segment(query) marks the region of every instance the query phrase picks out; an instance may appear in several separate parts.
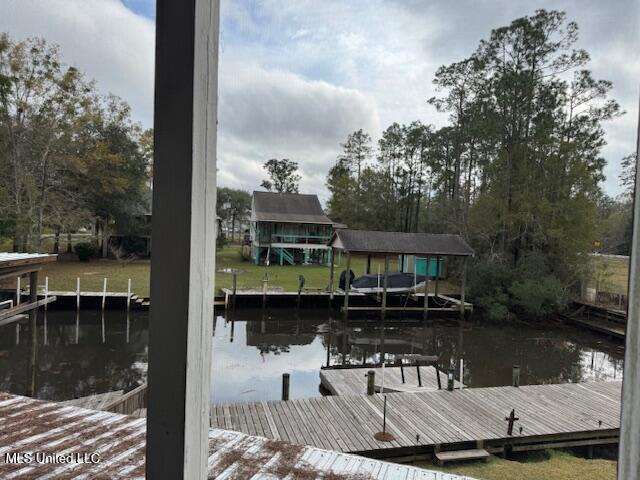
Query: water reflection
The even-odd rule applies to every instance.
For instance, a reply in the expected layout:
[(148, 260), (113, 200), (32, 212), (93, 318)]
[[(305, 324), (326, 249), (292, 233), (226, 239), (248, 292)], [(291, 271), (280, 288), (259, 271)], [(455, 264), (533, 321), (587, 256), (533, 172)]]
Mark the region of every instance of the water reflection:
[[(126, 313), (106, 311), (103, 319), (100, 312), (82, 311), (79, 316), (74, 312), (47, 311), (38, 313), (36, 335), (35, 363), (36, 369), (32, 368), (33, 361), (31, 357), (33, 352), (32, 328), (28, 320), (0, 327), (0, 390), (20, 394), (30, 393), (33, 377), (35, 373), (35, 396), (42, 399), (63, 400), (86, 395), (131, 387), (146, 380), (148, 324), (146, 314), (132, 314), (130, 338), (127, 342), (126, 327)], [(15, 328), (15, 336), (11, 335)], [(104, 336), (102, 326), (104, 321)]]
[[(389, 363), (406, 354), (438, 355), (441, 370), (454, 369), (458, 378), (461, 359), (464, 359), (464, 383), (472, 387), (507, 385), (511, 383), (512, 366), (517, 363), (521, 368), (521, 384), (568, 382), (572, 377), (572, 365), (579, 365), (578, 375), (584, 380), (621, 379), (623, 350), (620, 344), (574, 328), (548, 324), (506, 323), (489, 323), (484, 321), (430, 320), (427, 324), (417, 320), (407, 323), (388, 318), (384, 324), (378, 320), (344, 322), (331, 316), (326, 310), (242, 310), (232, 316), (216, 318), (213, 343), (211, 400), (217, 403), (233, 401), (280, 399), (282, 373), (291, 374), (291, 399), (321, 395), (319, 388), (319, 371), (322, 366)], [(35, 339), (37, 348), (33, 350), (32, 330), (28, 320), (0, 327), (0, 390), (23, 394), (29, 392), (33, 384), (38, 398), (60, 400), (109, 391), (130, 388), (146, 380), (148, 317), (146, 312), (107, 311), (63, 312), (50, 310), (47, 314), (39, 313)], [(31, 368), (34, 351), (36, 369)]]

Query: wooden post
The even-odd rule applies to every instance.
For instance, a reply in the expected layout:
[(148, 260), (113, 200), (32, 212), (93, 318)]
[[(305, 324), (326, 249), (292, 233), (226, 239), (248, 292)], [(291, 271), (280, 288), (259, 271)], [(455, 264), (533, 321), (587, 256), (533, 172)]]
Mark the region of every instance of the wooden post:
[(367, 376), (367, 394), (372, 396), (375, 392), (375, 371), (373, 370), (369, 370)]
[(449, 391), (453, 391), (454, 387), (454, 371), (453, 369), (449, 369), (447, 376), (447, 390)]
[[(34, 271), (30, 272), (30, 276), (29, 297), (29, 303), (37, 303), (37, 292), (38, 272)], [(33, 312), (37, 313), (37, 309), (33, 309), (29, 312)]]
[(464, 371), (464, 359), (462, 358), (460, 358), (460, 362), (459, 383), (459, 389), (463, 389)]
[(405, 376), (404, 372), (403, 363), (402, 359), (399, 359), (397, 363), (398, 363), (400, 369), (401, 377), (401, 381), (403, 385), (405, 382)]
[(104, 313), (106, 301), (107, 279), (107, 278), (104, 278), (103, 285), (102, 304), (102, 310)]
[(418, 360), (416, 363), (416, 370), (418, 382), (418, 386), (421, 387), (422, 387), (421, 373), (420, 368), (420, 363)]
[(579, 383), (580, 381), (581, 373), (580, 375), (581, 369), (581, 367), (579, 363), (572, 363), (571, 370), (571, 381), (574, 383)]
[[(35, 398), (36, 394), (37, 348), (37, 308), (32, 308), (29, 312), (31, 335), (31, 352), (30, 371), (31, 375), (30, 392), (30, 396)], [(37, 270), (30, 273), (29, 299), (29, 303), (33, 304), (37, 304), (37, 294), (38, 274)]]
[(346, 320), (348, 317), (349, 299), (349, 295), (351, 280), (350, 276), (351, 266), (351, 253), (347, 251), (347, 259), (345, 275), (345, 288), (344, 297), (343, 312), (343, 316)]
[(19, 276), (17, 277), (16, 296), (16, 306), (21, 304), (21, 277)]
[(434, 367), (436, 371), (436, 374), (438, 390), (441, 390), (442, 388), (440, 375), (440, 371), (437, 362), (436, 364), (435, 362)]
[(331, 246), (330, 253), (330, 269), (329, 290), (329, 294), (330, 306), (332, 302), (334, 297), (334, 283), (335, 261), (335, 249)]
[(78, 312), (80, 308), (80, 299), (81, 295), (80, 286), (80, 279), (81, 278), (77, 277), (76, 288), (76, 302)]
[(385, 255), (384, 262), (384, 269), (383, 288), (382, 301), (381, 314), (383, 320), (386, 315), (387, 294), (388, 282), (389, 259), (388, 255)]
[(332, 332), (332, 317), (333, 316), (329, 315), (328, 324), (328, 331), (326, 337), (327, 342), (326, 351), (326, 366), (329, 367), (330, 365), (330, 352), (331, 348)]
[(49, 283), (48, 280), (48, 276), (46, 276), (45, 278), (45, 282), (44, 301), (45, 299), (44, 309), (45, 313), (47, 311), (47, 307), (48, 291), (48, 287)]
[(147, 433), (146, 442), (146, 479), (202, 479), (208, 476), (208, 449), (212, 326), (214, 300), (216, 207), (217, 86), (219, 19), (219, 0), (157, 0), (156, 15), (153, 193), (153, 219), (151, 271), (151, 302), (149, 325)]
[(461, 288), (460, 315), (464, 318), (465, 310), (466, 288), (467, 261), (466, 256), (463, 261), (462, 275)]
[(513, 365), (512, 376), (512, 386), (518, 388), (520, 385), (520, 366), (518, 365)]
[(438, 296), (439, 286), (440, 266), (441, 264), (441, 257), (436, 257), (436, 272), (434, 290), (434, 294), (436, 297)]
[(126, 307), (128, 313), (130, 310), (131, 295), (131, 291), (132, 283), (131, 278), (128, 279), (127, 288), (127, 302)]
[[(428, 305), (429, 283), (429, 257), (427, 257), (426, 260), (425, 283), (424, 291), (423, 308), (423, 319), (426, 320), (428, 319)], [(414, 265), (414, 272), (416, 270)]]
[(237, 272), (234, 270), (232, 273), (232, 309), (235, 309), (236, 303), (237, 280)]
[(301, 300), (301, 294), (302, 290), (304, 287), (305, 283), (305, 279), (303, 275), (299, 275), (298, 295), (297, 296), (297, 308), (300, 308)]
[(266, 307), (267, 298), (268, 280), (268, 272), (265, 270), (263, 277), (262, 294), (262, 304), (263, 308)]
[(287, 401), (289, 400), (290, 380), (290, 374), (288, 373), (283, 373), (282, 378), (282, 399), (283, 401)]
[(367, 257), (366, 268), (365, 272), (366, 274), (370, 274), (371, 270), (371, 254), (368, 254)]

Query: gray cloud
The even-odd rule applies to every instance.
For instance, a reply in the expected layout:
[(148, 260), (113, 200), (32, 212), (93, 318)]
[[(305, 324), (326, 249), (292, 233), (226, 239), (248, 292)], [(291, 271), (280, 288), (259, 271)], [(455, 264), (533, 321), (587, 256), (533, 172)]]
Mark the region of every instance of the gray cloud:
[[(224, 185), (254, 189), (264, 176), (260, 165), (268, 157), (288, 157), (299, 161), (304, 175), (303, 188), (326, 196), (324, 184), (328, 168), (349, 131), (362, 127), (375, 137), (391, 122), (421, 121), (439, 126), (446, 122), (446, 115), (439, 114), (425, 102), (434, 93), (432, 81), (436, 68), (471, 55), (481, 38), (488, 37), (490, 30), (541, 7), (565, 10), (569, 19), (577, 21), (580, 27), (579, 46), (591, 52), (594, 76), (614, 81), (613, 95), (628, 113), (606, 126), (608, 145), (602, 150), (607, 161), (605, 190), (616, 194), (619, 159), (635, 149), (640, 64), (638, 50), (640, 30), (634, 27), (640, 10), (636, 0), (602, 1), (541, 0), (535, 3), (500, 0), (461, 0), (454, 2), (439, 0), (371, 0), (366, 2), (265, 0), (258, 2), (223, 1), (221, 27), (219, 180)], [(77, 66), (91, 78), (97, 79), (100, 91), (116, 93), (131, 104), (134, 117), (148, 127), (152, 125), (154, 29), (153, 22), (128, 10), (119, 0), (6, 0), (0, 4), (0, 30), (7, 31), (15, 38), (38, 35), (59, 44), (66, 62)]]
[(221, 67), (219, 118), (219, 174), (222, 181), (252, 189), (257, 187), (264, 175), (260, 165), (267, 159), (285, 157), (299, 162), (303, 177), (302, 186), (304, 190), (322, 193), (326, 173), (337, 156), (339, 145), (353, 129), (363, 128), (373, 131), (380, 129), (374, 100), (357, 91), (317, 81), (311, 81), (290, 73), (248, 64), (222, 61)]
[(153, 108), (153, 87), (155, 30), (153, 22), (143, 17), (135, 15), (118, 0), (49, 0), (45, 1), (31, 0), (4, 0), (0, 5), (0, 31), (7, 32), (16, 40), (37, 36), (59, 45), (65, 63), (76, 66), (88, 77), (97, 80), (99, 91), (110, 92), (121, 97), (131, 105), (134, 118), (147, 126), (152, 126)]

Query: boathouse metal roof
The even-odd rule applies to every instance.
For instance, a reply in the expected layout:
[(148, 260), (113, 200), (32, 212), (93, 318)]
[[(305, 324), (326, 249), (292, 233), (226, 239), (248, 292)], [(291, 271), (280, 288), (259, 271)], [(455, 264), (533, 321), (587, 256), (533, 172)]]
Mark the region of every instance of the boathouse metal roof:
[[(0, 478), (85, 478), (144, 479), (145, 473), (146, 419), (70, 406), (59, 403), (41, 401), (0, 392), (0, 424), (3, 433), (0, 437)], [(209, 443), (208, 460), (209, 478), (251, 478), (255, 480), (281, 478), (324, 478), (332, 474), (341, 478), (368, 478), (372, 479), (408, 478), (423, 480), (460, 480), (468, 478), (311, 447), (291, 444), (287, 442), (221, 429), (210, 429), (208, 437)], [(54, 454), (71, 458), (72, 462), (36, 461), (28, 463), (8, 462), (6, 454), (20, 452)]]
[(413, 233), (353, 230), (336, 230), (330, 242), (330, 246), (352, 253), (383, 254), (403, 254), (443, 256), (474, 256), (474, 251), (460, 235), (450, 234)]
[(270, 192), (253, 191), (252, 203), (251, 221), (315, 224), (332, 225), (333, 223), (325, 214), (316, 195), (311, 194), (278, 193)]
[(34, 253), (14, 253), (0, 252), (0, 269), (19, 267), (30, 265), (36, 265), (56, 261), (57, 255)]

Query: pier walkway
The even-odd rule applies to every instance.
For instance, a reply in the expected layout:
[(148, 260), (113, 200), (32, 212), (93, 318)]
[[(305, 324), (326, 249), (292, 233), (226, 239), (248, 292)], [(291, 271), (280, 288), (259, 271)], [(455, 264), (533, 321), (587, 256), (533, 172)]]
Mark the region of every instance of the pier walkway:
[[(211, 405), (211, 426), (306, 445), (343, 452), (357, 453), (376, 458), (398, 458), (437, 451), (479, 447), (491, 452), (501, 452), (506, 447), (514, 451), (618, 443), (619, 427), (621, 382), (595, 382), (587, 383), (500, 387), (397, 393), (387, 394), (387, 430), (396, 438), (389, 442), (377, 441), (373, 435), (382, 430), (384, 394), (332, 396), (293, 400)], [(513, 408), (515, 413), (512, 435), (508, 435), (508, 418)]]
[[(334, 395), (358, 395), (367, 393), (367, 375), (369, 371), (375, 371), (375, 391), (380, 392), (382, 385), (382, 367), (352, 367), (350, 368), (323, 368), (320, 373), (321, 385)], [(432, 366), (420, 366), (420, 378), (418, 378), (418, 367), (406, 365), (402, 369), (398, 366), (386, 366), (384, 374), (384, 389), (386, 393), (417, 391), (433, 391), (439, 389), (436, 369)], [(440, 383), (443, 389), (447, 387), (447, 372), (440, 372)], [(454, 388), (459, 388), (459, 381), (454, 381)]]
[[(56, 479), (61, 478), (143, 480), (145, 476), (146, 419), (87, 409), (57, 403), (41, 401), (0, 392), (0, 428), (3, 433), (0, 437), (0, 479)], [(318, 478), (348, 480), (364, 479), (373, 480), (473, 480), (469, 478), (409, 466), (393, 464), (347, 454), (291, 444), (219, 429), (210, 429), (208, 436), (208, 478), (271, 480), (278, 478)], [(29, 462), (20, 456), (25, 452), (35, 452), (46, 454), (48, 458), (93, 454), (92, 460)]]

